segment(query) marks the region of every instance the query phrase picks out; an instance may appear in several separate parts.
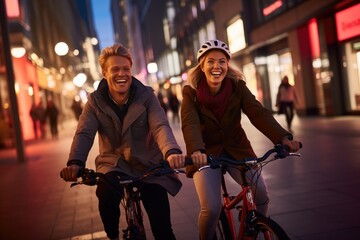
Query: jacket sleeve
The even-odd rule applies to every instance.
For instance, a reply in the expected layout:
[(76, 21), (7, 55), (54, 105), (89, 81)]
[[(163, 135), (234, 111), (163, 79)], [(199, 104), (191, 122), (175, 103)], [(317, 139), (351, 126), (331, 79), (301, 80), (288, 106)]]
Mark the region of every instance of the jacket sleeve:
[(205, 152), (205, 148), (204, 143), (202, 136), (201, 129), (201, 124), (198, 112), (197, 111), (195, 90), (188, 86), (184, 86), (182, 93), (183, 94), (183, 98), (181, 106), (181, 115), (182, 129), (183, 135), (186, 145), (187, 155), (191, 155), (195, 151), (201, 150), (199, 151)]
[(98, 129), (98, 121), (96, 115), (94, 111), (91, 102), (90, 97), (89, 100), (85, 106), (82, 114), (80, 117), (74, 137), (71, 146), (69, 155), (68, 164), (72, 164), (76, 162), (79, 166), (79, 161), (81, 161), (84, 167), (89, 153), (91, 149), (94, 142), (94, 139)]
[(245, 113), (253, 125), (268, 138), (274, 143), (272, 144), (277, 144), (281, 142), (282, 138), (286, 136), (293, 136), (289, 132), (284, 129), (276, 120), (273, 116), (272, 112), (267, 109), (260, 103), (246, 86), (244, 81), (240, 81), (238, 88), (239, 93), (238, 94), (241, 98), (243, 112)]

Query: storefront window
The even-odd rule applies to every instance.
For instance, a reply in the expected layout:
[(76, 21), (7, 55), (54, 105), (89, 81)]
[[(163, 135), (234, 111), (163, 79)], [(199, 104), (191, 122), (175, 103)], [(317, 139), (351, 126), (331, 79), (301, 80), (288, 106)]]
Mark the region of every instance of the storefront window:
[(234, 21), (234, 22), (229, 25), (226, 30), (228, 39), (229, 47), (231, 53), (234, 53), (243, 49), (246, 47), (245, 33), (244, 29), (243, 20), (239, 17), (241, 16), (237, 16)]
[(294, 79), (292, 67), (292, 61), (290, 52), (286, 52), (280, 55), (276, 54), (274, 54), (266, 57), (269, 79), (270, 92), (272, 105), (273, 110), (276, 111), (275, 102), (276, 104), (276, 97), (281, 80), (285, 75), (288, 76), (290, 84), (294, 85)]
[(258, 93), (257, 86), (256, 71), (255, 64), (253, 63), (248, 63), (250, 64), (245, 64), (243, 67), (243, 73), (246, 79), (246, 84), (250, 91), (256, 96), (259, 101), (262, 101), (262, 96), (259, 96)]
[(281, 81), (279, 58), (280, 57), (276, 54), (274, 54), (266, 57), (267, 67), (269, 79), (270, 92), (271, 100), (272, 104), (271, 105), (274, 111), (276, 111), (275, 105), (277, 92)]
[(343, 64), (346, 69), (347, 78), (346, 79), (347, 85), (347, 89), (346, 93), (347, 97), (347, 110), (350, 111), (360, 110), (360, 46), (357, 48), (360, 44), (360, 40), (354, 42), (349, 42), (345, 44), (345, 54), (346, 62)]

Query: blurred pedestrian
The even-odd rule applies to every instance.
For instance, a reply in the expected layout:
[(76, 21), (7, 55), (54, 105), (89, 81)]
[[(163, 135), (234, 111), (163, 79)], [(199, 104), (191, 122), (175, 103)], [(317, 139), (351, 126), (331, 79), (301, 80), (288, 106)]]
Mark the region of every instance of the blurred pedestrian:
[(33, 124), (33, 128), (34, 134), (35, 139), (38, 139), (38, 123), (39, 125), (38, 120), (37, 111), (36, 109), (37, 107), (34, 101), (33, 103), (30, 110), (30, 116), (32, 120)]
[(166, 116), (167, 114), (168, 107), (164, 100), (164, 98), (161, 92), (159, 91), (157, 95), (157, 97), (161, 106), (163, 109), (165, 113)]
[(45, 126), (46, 124), (46, 113), (41, 101), (39, 101), (38, 104), (33, 104), (30, 110), (30, 115), (33, 121), (33, 128), (36, 140), (38, 137), (38, 131), (40, 131), (40, 136), (43, 140), (46, 136)]
[(180, 103), (176, 95), (176, 94), (171, 91), (170, 91), (168, 99), (169, 101), (169, 106), (172, 113), (172, 121), (174, 125), (176, 122), (180, 123), (179, 112), (179, 107)]
[(46, 115), (48, 117), (50, 126), (50, 130), (52, 138), (58, 138), (58, 117), (59, 113), (58, 109), (54, 103), (52, 99), (47, 102)]
[(82, 106), (80, 98), (74, 98), (73, 103), (72, 101), (71, 109), (73, 110), (76, 120), (79, 120), (79, 118), (82, 112)]
[(276, 106), (278, 109), (278, 114), (285, 114), (286, 117), (287, 127), (290, 132), (292, 132), (292, 128), (291, 128), (293, 117), (294, 119), (294, 112), (295, 102), (297, 102), (297, 97), (296, 92), (294, 86), (290, 85), (289, 80), (287, 76), (284, 76), (282, 80), (278, 90), (276, 102)]

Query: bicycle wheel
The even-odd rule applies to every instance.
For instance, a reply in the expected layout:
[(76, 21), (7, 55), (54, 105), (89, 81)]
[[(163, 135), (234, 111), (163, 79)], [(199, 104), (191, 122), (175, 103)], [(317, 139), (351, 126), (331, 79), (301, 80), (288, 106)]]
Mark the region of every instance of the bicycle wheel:
[(232, 235), (230, 229), (227, 217), (225, 212), (223, 208), (221, 211), (221, 212), (216, 229), (215, 236), (214, 234), (213, 240), (227, 240), (232, 239)]
[(251, 239), (258, 240), (290, 240), (290, 239), (283, 229), (273, 220), (269, 218), (262, 216), (258, 216), (256, 220), (254, 221), (252, 225), (252, 229), (250, 230), (251, 234), (254, 237)]

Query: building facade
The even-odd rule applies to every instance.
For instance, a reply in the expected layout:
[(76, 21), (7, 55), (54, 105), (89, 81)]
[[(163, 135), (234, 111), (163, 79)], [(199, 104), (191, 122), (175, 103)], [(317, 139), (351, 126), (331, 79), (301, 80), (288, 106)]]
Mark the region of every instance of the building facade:
[[(248, 87), (263, 104), (267, 108), (275, 111), (275, 104), (276, 94), (282, 77), (286, 75), (290, 78), (290, 83), (295, 85), (299, 99), (296, 107), (299, 115), (335, 116), (349, 114), (360, 114), (360, 65), (359, 61), (360, 27), (358, 13), (360, 11), (358, 1), (352, 0), (245, 0), (241, 1), (229, 0), (174, 0), (166, 2), (165, 9), (161, 15), (162, 23), (148, 25), (142, 32), (148, 32), (157, 37), (156, 42), (164, 42), (165, 50), (153, 48), (156, 63), (159, 69), (157, 77), (159, 82), (171, 82), (176, 85), (186, 84), (186, 74), (188, 69), (196, 65), (196, 52), (202, 43), (209, 39), (217, 38), (228, 43), (233, 56), (231, 64), (240, 69), (244, 73)], [(154, 44), (153, 39), (143, 38), (143, 42)], [(168, 33), (164, 29), (168, 29)]]
[[(10, 46), (0, 46), (0, 51), (3, 52), (4, 47), (10, 47), (12, 55), (12, 62), (15, 78), (15, 86), (7, 86), (5, 62), (1, 62), (0, 73), (0, 88), (1, 120), (8, 127), (18, 127), (11, 125), (11, 117), (9, 117), (9, 109), (12, 105), (9, 101), (9, 88), (15, 87), (23, 138), (25, 140), (33, 139), (35, 135), (32, 125), (32, 120), (29, 113), (33, 104), (40, 104), (45, 108), (48, 100), (53, 100), (60, 110), (60, 121), (73, 116), (70, 106), (75, 96), (83, 91), (85, 95), (93, 89), (92, 83), (101, 77), (96, 60), (99, 53), (94, 26), (90, 0), (68, 0), (64, 1), (46, 0), (7, 0), (6, 5), (9, 34)], [(75, 76), (84, 76), (86, 81), (83, 85), (77, 86), (74, 82)], [(63, 43), (64, 53), (57, 52), (58, 43)]]

